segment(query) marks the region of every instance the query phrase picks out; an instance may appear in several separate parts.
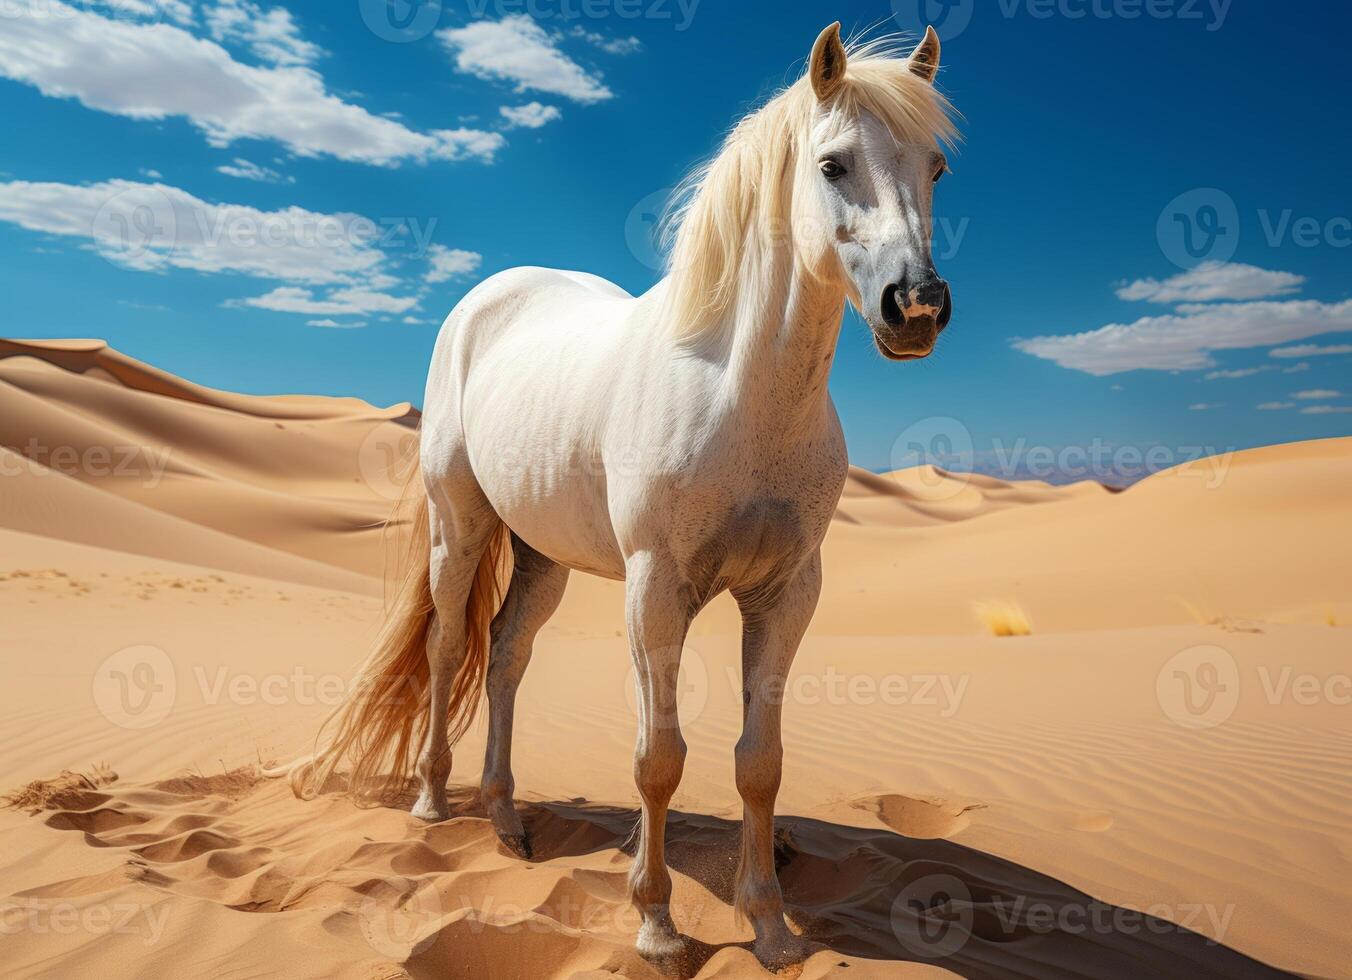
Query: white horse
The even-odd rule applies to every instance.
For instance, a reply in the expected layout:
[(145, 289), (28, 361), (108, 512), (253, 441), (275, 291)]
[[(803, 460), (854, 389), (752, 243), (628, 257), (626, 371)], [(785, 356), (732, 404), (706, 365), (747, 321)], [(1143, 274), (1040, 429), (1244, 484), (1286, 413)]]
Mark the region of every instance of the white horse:
[[(561, 601), (570, 568), (623, 581), (640, 708), (634, 771), (643, 809), (630, 892), (642, 918), (637, 947), (650, 958), (675, 955), (683, 945), (669, 912), (672, 883), (664, 862), (664, 827), (686, 752), (676, 713), (681, 649), (692, 619), (717, 593), (730, 590), (743, 614), (744, 731), (735, 749), (736, 783), (745, 805), (735, 907), (754, 925), (756, 955), (772, 969), (801, 959), (808, 946), (786, 927), (774, 863), (773, 810), (781, 776), (782, 684), (819, 598), (820, 548), (847, 475), (846, 447), (827, 384), (847, 298), (868, 322), (880, 353), (896, 361), (927, 356), (951, 316), (951, 295), (930, 261), (931, 203), (954, 132), (948, 102), (933, 87), (941, 46), (932, 28), (907, 58), (879, 42), (844, 47), (837, 23), (823, 31), (812, 51), (807, 74), (734, 128), (716, 159), (687, 182), (667, 278), (639, 299), (590, 274), (518, 268), (487, 279), (464, 298), (441, 328), (427, 384), (420, 453), (425, 489), (404, 591), (351, 699), (334, 714), (334, 732), (315, 756), (290, 768), (297, 791), (309, 797), (346, 758), (357, 788), (381, 774), (396, 789), (416, 770), (422, 790), (412, 812), (427, 821), (447, 819), (451, 746), (470, 722), (485, 678), (491, 722), (481, 796), (499, 836), (523, 857), (531, 852), (513, 801), (510, 755), (514, 699), (537, 633)], [(499, 564), (511, 547), (511, 583), (498, 609)]]

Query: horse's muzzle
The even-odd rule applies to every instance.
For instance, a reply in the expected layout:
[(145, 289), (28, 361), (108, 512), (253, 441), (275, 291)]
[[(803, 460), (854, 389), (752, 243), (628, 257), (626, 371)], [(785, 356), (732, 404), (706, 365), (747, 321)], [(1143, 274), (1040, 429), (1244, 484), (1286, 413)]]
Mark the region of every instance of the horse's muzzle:
[(874, 331), (876, 344), (883, 355), (893, 360), (909, 360), (923, 358), (931, 352), (939, 335), (952, 319), (952, 302), (951, 291), (947, 282), (936, 277), (910, 288), (895, 284), (885, 288), (880, 308), (883, 324)]

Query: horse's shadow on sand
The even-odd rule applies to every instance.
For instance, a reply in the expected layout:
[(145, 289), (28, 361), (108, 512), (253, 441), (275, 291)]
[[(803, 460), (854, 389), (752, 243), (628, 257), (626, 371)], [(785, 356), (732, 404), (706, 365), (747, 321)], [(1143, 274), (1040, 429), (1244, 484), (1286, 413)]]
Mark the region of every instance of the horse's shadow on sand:
[[(1174, 922), (1097, 900), (1065, 883), (996, 856), (943, 840), (912, 839), (884, 829), (860, 828), (797, 817), (777, 817), (776, 863), (789, 919), (805, 937), (827, 949), (860, 958), (929, 963), (971, 978), (1048, 977), (1113, 978), (1234, 978), (1290, 976)], [(576, 802), (518, 804), (536, 862), (575, 857), (617, 847), (632, 854), (637, 810)], [(738, 822), (672, 810), (667, 823), (668, 866), (700, 883), (721, 901), (732, 904), (740, 830)], [(692, 977), (720, 948), (687, 937), (689, 950), (680, 963), (666, 964), (663, 972)], [(457, 815), (481, 815), (476, 799), (467, 793), (454, 800)], [(1213, 910), (1188, 906), (1171, 910), (1202, 924)]]

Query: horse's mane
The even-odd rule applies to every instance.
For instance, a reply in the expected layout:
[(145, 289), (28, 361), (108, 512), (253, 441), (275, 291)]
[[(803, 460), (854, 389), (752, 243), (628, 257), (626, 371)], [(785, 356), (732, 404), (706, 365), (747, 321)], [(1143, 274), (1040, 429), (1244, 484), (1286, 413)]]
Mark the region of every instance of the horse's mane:
[[(675, 191), (665, 219), (665, 237), (670, 245), (664, 318), (678, 338), (701, 339), (719, 324), (728, 322), (738, 303), (740, 283), (758, 286), (763, 254), (777, 240), (787, 242), (794, 185), (800, 153), (816, 120), (818, 101), (806, 74), (735, 125), (714, 160), (692, 172)], [(842, 127), (866, 108), (890, 129), (899, 142), (956, 141), (953, 106), (935, 87), (912, 71), (900, 37), (893, 36), (847, 43), (848, 58), (844, 84), (828, 106), (827, 126)]]

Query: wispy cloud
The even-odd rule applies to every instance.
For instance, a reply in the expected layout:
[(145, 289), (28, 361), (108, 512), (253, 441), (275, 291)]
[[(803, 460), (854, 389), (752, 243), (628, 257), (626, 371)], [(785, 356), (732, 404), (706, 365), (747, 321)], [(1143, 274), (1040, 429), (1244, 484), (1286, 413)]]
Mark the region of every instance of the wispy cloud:
[(612, 37), (577, 26), (572, 31), (572, 36), (580, 38), (609, 54), (623, 56), (634, 54), (643, 49), (642, 42), (636, 37), (632, 36), (617, 38)]
[(417, 297), (395, 297), (371, 289), (349, 288), (330, 290), (323, 296), (317, 296), (312, 289), (297, 287), (279, 287), (264, 295), (229, 301), (228, 305), (250, 307), (279, 312), (296, 313), (314, 316), (334, 316), (378, 313), (401, 314), (417, 306)]
[(1136, 280), (1117, 289), (1116, 294), (1120, 299), (1131, 301), (1147, 301), (1163, 304), (1206, 302), (1224, 300), (1234, 301), (1269, 298), (1295, 293), (1305, 281), (1305, 277), (1285, 272), (1268, 270), (1245, 264), (1210, 261), (1162, 281), (1151, 278)]
[(324, 53), (320, 47), (304, 39), (289, 10), (282, 7), (273, 7), (266, 10), (248, 0), (217, 0), (216, 5), (205, 7), (204, 16), (212, 37), (217, 41), (243, 43), (257, 57), (272, 64), (288, 66), (312, 64)]
[(587, 71), (558, 47), (558, 38), (547, 32), (529, 16), (515, 13), (497, 21), (481, 20), (460, 28), (442, 29), (436, 36), (454, 57), (457, 70), (480, 78), (512, 82), (518, 92), (533, 90), (562, 96), (581, 103), (593, 103), (612, 98), (613, 94), (597, 74)]
[(1250, 368), (1214, 371), (1205, 375), (1205, 380), (1231, 380), (1244, 378), (1278, 369), (1272, 366), (1263, 366)]
[(260, 182), (276, 183), (285, 179), (289, 182), (294, 183), (294, 178), (285, 178), (277, 171), (260, 165), (243, 158), (236, 157), (232, 163), (218, 166), (217, 171), (228, 176)]
[(1306, 415), (1322, 415), (1345, 414), (1352, 413), (1352, 406), (1340, 406), (1320, 405), (1306, 407), (1301, 409), (1301, 414)]
[(1224, 407), (1224, 403), (1197, 403), (1189, 406), (1189, 411), (1200, 412), (1209, 411), (1219, 409)]
[(424, 280), (429, 283), (441, 283), (456, 277), (471, 274), (478, 270), (482, 262), (482, 256), (474, 252), (435, 244), (428, 247), (427, 254), (429, 262), (429, 269)]
[(241, 273), (264, 278), (313, 283), (350, 283), (379, 273), (387, 256), (372, 242), (374, 223), (355, 214), (325, 214), (294, 207), (268, 212), (244, 205), (210, 203), (171, 185), (117, 180), (85, 185), (20, 181), (0, 182), (0, 220), (39, 232), (78, 238), (117, 264), (140, 270), (188, 269), (208, 273)]
[(1292, 393), (1291, 397), (1298, 400), (1328, 400), (1342, 397), (1341, 391), (1326, 389), (1313, 389)]
[[(226, 301), (227, 307), (246, 307), (318, 317), (407, 314), (419, 307), (422, 291), (399, 295), (390, 291), (409, 286), (396, 273), (399, 258), (384, 251), (391, 238), (390, 227), (351, 213), (324, 214), (292, 206), (268, 212), (244, 205), (210, 203), (174, 186), (118, 180), (86, 185), (16, 181), (0, 182), (0, 221), (42, 233), (72, 238), (123, 268), (146, 272), (186, 270), (207, 274), (236, 274), (283, 283), (263, 295)], [(427, 251), (434, 270), (426, 280), (440, 281), (476, 270), (482, 258), (475, 253), (431, 245)], [(411, 229), (416, 244), (419, 231)]]
[(366, 327), (366, 322), (360, 321), (340, 322), (327, 318), (306, 321), (308, 326), (337, 329), (356, 329)]
[(1324, 346), (1312, 345), (1300, 345), (1275, 349), (1269, 352), (1269, 356), (1276, 358), (1298, 358), (1352, 354), (1352, 344), (1341, 344)]
[(1271, 401), (1257, 405), (1257, 409), (1261, 411), (1274, 411), (1290, 409), (1297, 406), (1294, 402)]
[(319, 73), (300, 65), (254, 66), (236, 61), (222, 46), (170, 23), (140, 23), (110, 18), (54, 0), (16, 5), (0, 33), (0, 76), (33, 85), (48, 97), (77, 99), (88, 108), (140, 120), (186, 117), (216, 147), (246, 138), (275, 140), (299, 156), (330, 156), (349, 161), (388, 166), (407, 161), (489, 159), (506, 144), (502, 134), (461, 128), (417, 132), (394, 120), (373, 114), (328, 92)]
[(509, 128), (522, 128), (537, 129), (562, 117), (562, 113), (557, 107), (544, 105), (538, 102), (531, 102), (520, 106), (504, 106), (499, 109)]
[(1102, 376), (1133, 370), (1198, 370), (1216, 367), (1212, 351), (1261, 347), (1290, 342), (1322, 334), (1352, 330), (1352, 300), (1332, 304), (1304, 299), (1210, 305), (1186, 305), (1174, 314), (1144, 317), (1128, 324), (1113, 324), (1077, 334), (1015, 339), (1014, 348), (1072, 369)]

